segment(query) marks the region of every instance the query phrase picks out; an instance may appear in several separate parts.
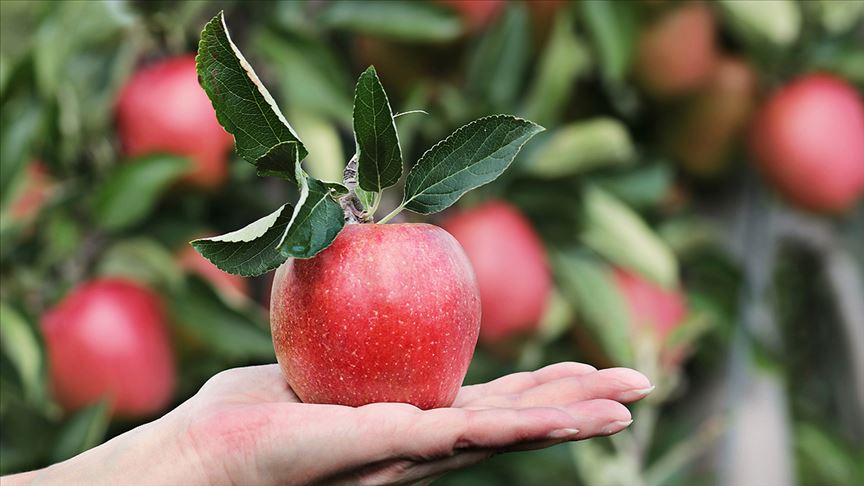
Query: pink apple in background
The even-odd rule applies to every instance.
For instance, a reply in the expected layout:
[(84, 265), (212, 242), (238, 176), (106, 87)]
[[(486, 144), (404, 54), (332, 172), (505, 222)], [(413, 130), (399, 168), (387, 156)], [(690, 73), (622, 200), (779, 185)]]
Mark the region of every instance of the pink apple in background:
[(680, 347), (668, 346), (668, 342), (671, 333), (684, 323), (687, 312), (686, 302), (683, 293), (678, 289), (666, 289), (633, 272), (617, 267), (614, 271), (615, 281), (626, 302), (635, 336), (638, 336), (640, 331), (648, 331), (656, 337), (660, 345), (661, 359), (665, 363), (673, 365), (678, 364), (683, 360), (686, 351)]
[(42, 316), (41, 326), (47, 349), (51, 381), (56, 398), (66, 410), (76, 410), (106, 398), (111, 400), (113, 414), (126, 417), (139, 417), (148, 416), (163, 410), (170, 402), (176, 378), (174, 360), (165, 313), (157, 295), (147, 288), (131, 281), (120, 279), (101, 279), (89, 281), (76, 288), (57, 305)]
[(505, 0), (436, 0), (437, 3), (448, 6), (460, 14), (469, 30), (476, 31), (488, 26), (500, 13), (506, 5)]
[(195, 273), (207, 281), (226, 298), (234, 302), (241, 302), (247, 299), (250, 293), (248, 280), (242, 276), (226, 273), (221, 270), (195, 250), (192, 246), (186, 245), (177, 255), (177, 259), (181, 267), (190, 272)]
[(469, 258), (477, 276), (483, 310), (480, 337), (481, 342), (491, 343), (519, 335), (530, 334), (536, 330), (543, 315), (552, 287), (551, 276), (542, 242), (528, 220), (513, 206), (503, 201), (491, 201), (450, 217), (441, 225), (459, 241)]
[(188, 184), (204, 188), (214, 188), (220, 186), (228, 176), (227, 155), (233, 144), (233, 137), (222, 129), (210, 101), (198, 82), (194, 55), (185, 55), (165, 60), (141, 69), (123, 86), (116, 107), (116, 122), (124, 152), (129, 156), (160, 152), (165, 152), (190, 157), (194, 164), (183, 180)]
[(650, 94), (656, 97), (669, 97), (683, 94), (693, 91), (706, 83), (711, 75), (716, 58), (716, 28), (711, 8), (702, 2), (682, 2), (681, 6), (675, 7), (645, 27), (638, 38), (634, 62), (635, 75), (641, 86)]
[(751, 139), (752, 152), (765, 176), (774, 183), (779, 191), (791, 201), (805, 208), (821, 212), (838, 213), (848, 209), (864, 196), (864, 103), (859, 92), (840, 78), (826, 74), (811, 74), (800, 78), (777, 90), (766, 102), (757, 116)]
[(374, 402), (404, 402), (426, 409), (451, 405), (461, 385), (474, 351), (480, 324), (480, 301), (475, 278), (468, 259), (455, 239), (440, 227), (424, 224), (352, 224), (345, 227), (332, 245), (311, 259), (290, 259), (277, 270), (271, 297), (271, 328), (277, 359), (291, 387), (304, 402), (358, 406)]
[(24, 170), (24, 175), (19, 187), (15, 188), (8, 212), (9, 217), (16, 221), (29, 220), (38, 214), (45, 202), (53, 186), (54, 182), (43, 163), (39, 161), (31, 161)]

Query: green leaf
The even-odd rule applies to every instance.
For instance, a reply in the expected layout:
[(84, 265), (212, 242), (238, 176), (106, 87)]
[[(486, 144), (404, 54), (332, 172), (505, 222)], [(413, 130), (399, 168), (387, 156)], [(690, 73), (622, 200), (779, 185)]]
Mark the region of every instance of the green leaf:
[(183, 273), (176, 263), (175, 258), (170, 251), (153, 239), (142, 237), (120, 240), (108, 249), (100, 259), (96, 269), (96, 274), (104, 276), (122, 276), (157, 287), (164, 287), (173, 288), (179, 286), (183, 279)]
[(340, 184), (322, 182), (310, 177), (301, 178), (301, 195), (293, 214), (287, 230), (278, 245), (278, 249), (284, 257), (305, 258), (311, 258), (331, 244), (345, 224), (343, 210), (336, 199), (340, 196), (346, 194), (347, 190)]
[(167, 154), (154, 154), (128, 160), (119, 164), (97, 190), (93, 202), (93, 210), (96, 221), (103, 229), (120, 230), (136, 224), (148, 216), (158, 201), (161, 194), (190, 166), (187, 158)]
[(358, 182), (361, 188), (367, 191), (378, 192), (398, 182), (402, 174), (402, 155), (393, 115), (387, 95), (378, 77), (374, 67), (370, 66), (359, 78), (356, 86), (354, 102), (353, 123), (358, 151)]
[(361, 2), (350, 0), (329, 1), (321, 17), (322, 24), (332, 28), (408, 41), (424, 41), (443, 42), (453, 40), (462, 34), (463, 28), (461, 19), (450, 10), (431, 3), (405, 0), (372, 0)]
[(590, 186), (585, 189), (584, 200), (584, 221), (581, 236), (582, 241), (589, 247), (615, 264), (631, 269), (668, 289), (678, 284), (678, 267), (676, 259), (669, 248), (648, 226), (637, 214), (624, 204), (606, 192), (594, 186)]
[(524, 144), (532, 137), (545, 129), (532, 122), (507, 115), (495, 115), (476, 120), (460, 128), (426, 152), (408, 174), (402, 207), (421, 214), (429, 214), (443, 210), (453, 204), (466, 192), (494, 180), (508, 167)]
[(277, 248), (291, 221), (293, 209), (290, 204), (285, 204), (274, 212), (254, 222), (239, 230), (218, 236), (191, 241), (192, 246), (207, 259), (223, 271), (247, 277), (261, 275), (278, 267), (287, 259)]
[(505, 13), (497, 23), (484, 35), (473, 54), (469, 63), (466, 82), (468, 91), (478, 98), (488, 100), (495, 109), (504, 109), (510, 106), (520, 91), (531, 52), (531, 43), (527, 12), (523, 5), (514, 3), (507, 8)]
[(0, 341), (0, 348), (15, 368), (23, 385), (27, 397), (32, 400), (39, 401), (44, 398), (43, 376), (44, 372), (42, 348), (33, 329), (17, 311), (5, 303), (0, 302)]
[(96, 404), (86, 408), (76, 414), (64, 425), (54, 446), (51, 458), (52, 462), (59, 462), (70, 458), (93, 447), (102, 442), (106, 434), (110, 417), (110, 411), (108, 401), (104, 400)]
[(725, 14), (733, 30), (748, 40), (755, 43), (768, 43), (776, 47), (787, 47), (794, 43), (798, 38), (801, 29), (802, 15), (798, 4), (791, 0), (779, 0), (752, 2), (743, 2), (735, 0), (720, 0), (721, 12)]
[(535, 176), (545, 178), (553, 178), (569, 176), (600, 167), (630, 165), (636, 161), (636, 153), (627, 128), (618, 120), (603, 117), (590, 120), (577, 122), (566, 125), (552, 132), (544, 144), (532, 153), (529, 161), (525, 166), (528, 173)]
[(258, 167), (260, 175), (277, 175), (297, 183), (295, 166), (308, 154), (304, 146), (249, 63), (231, 40), (224, 18), (221, 12), (207, 23), (201, 35), (198, 53), (196, 58), (199, 81), (212, 102), (219, 121), (226, 131), (234, 135), (237, 154)]
[(570, 16), (563, 15), (557, 17), (549, 40), (541, 56), (535, 76), (528, 93), (524, 113), (527, 118), (542, 124), (552, 124), (557, 123), (575, 88), (578, 79), (590, 73), (593, 64), (588, 50), (583, 40), (574, 33)]
[(668, 164), (658, 163), (647, 165), (641, 165), (634, 168), (630, 168), (592, 175), (590, 181), (620, 199), (629, 206), (639, 209), (655, 208), (661, 205), (668, 196), (674, 177), (672, 170)]
[(216, 354), (236, 361), (260, 360), (272, 361), (274, 354), (271, 337), (263, 322), (252, 317), (251, 312), (243, 312), (230, 306), (199, 276), (190, 275), (185, 290), (171, 296), (172, 320), (181, 331), (190, 337), (202, 343)]
[(579, 322), (588, 327), (591, 333), (598, 338), (603, 348), (616, 363), (622, 366), (632, 365), (634, 359), (630, 336), (631, 325), (626, 303), (618, 290), (611, 273), (607, 267), (589, 256), (573, 252), (554, 252), (551, 256), (557, 281), (561, 282), (561, 289), (565, 296), (570, 299), (581, 318)]
[(579, 3), (588, 31), (598, 52), (602, 73), (607, 80), (620, 81), (627, 75), (632, 61), (636, 32), (636, 13), (632, 2), (599, 0), (585, 0)]

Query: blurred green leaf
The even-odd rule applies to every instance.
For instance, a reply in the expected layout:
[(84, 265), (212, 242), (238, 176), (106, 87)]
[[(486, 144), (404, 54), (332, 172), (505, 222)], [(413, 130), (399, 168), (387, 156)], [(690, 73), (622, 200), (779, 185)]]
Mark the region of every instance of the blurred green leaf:
[(461, 35), (463, 28), (461, 20), (454, 12), (430, 2), (422, 2), (403, 0), (371, 0), (360, 2), (349, 0), (336, 0), (328, 3), (320, 18), (323, 24), (331, 28), (347, 30), (353, 32), (409, 41), (419, 41), (442, 42), (452, 40)]
[(844, 445), (838, 437), (833, 436), (815, 424), (805, 422), (796, 426), (795, 433), (795, 444), (799, 461), (798, 467), (801, 473), (802, 484), (850, 485), (859, 483), (864, 473), (864, 455), (860, 451), (856, 453)]
[(593, 336), (598, 338), (605, 352), (620, 366), (631, 366), (634, 361), (630, 335), (631, 325), (626, 303), (618, 290), (611, 273), (607, 267), (591, 257), (574, 252), (556, 252), (551, 254), (556, 280), (560, 283), (562, 292), (573, 304), (577, 313), (581, 318), (578, 325), (586, 325)]
[[(345, 67), (324, 44), (313, 39), (305, 39), (281, 35), (269, 30), (260, 30), (255, 33), (250, 42), (253, 48), (268, 65), (270, 71), (278, 82), (277, 86), (289, 111), (302, 110), (333, 118), (345, 126), (350, 126), (352, 105)], [(302, 122), (292, 117), (299, 133), (304, 134)], [(314, 148), (310, 145), (311, 154), (316, 156)], [(306, 140), (305, 136), (300, 139)]]
[(155, 241), (145, 237), (137, 237), (118, 241), (104, 253), (97, 264), (96, 273), (103, 276), (123, 276), (158, 287), (176, 288), (182, 284), (183, 274), (174, 257), (167, 249)]
[(95, 220), (103, 228), (116, 231), (127, 228), (145, 219), (156, 205), (162, 193), (186, 171), (190, 162), (186, 158), (168, 154), (152, 154), (121, 162), (98, 188), (94, 196), (93, 209)]
[(191, 275), (188, 279), (186, 289), (171, 295), (171, 305), (173, 320), (178, 329), (205, 346), (214, 353), (233, 360), (251, 360), (271, 362), (274, 358), (273, 347), (269, 332), (263, 327), (263, 323), (251, 317), (251, 311), (244, 312), (227, 305), (209, 285), (197, 276)]
[(735, 31), (741, 35), (747, 40), (757, 44), (766, 43), (775, 47), (786, 47), (792, 45), (798, 38), (801, 29), (802, 15), (798, 4), (792, 0), (750, 1), (725, 0), (718, 0), (722, 11)]
[(648, 226), (639, 216), (623, 203), (594, 185), (586, 189), (584, 196), (584, 219), (581, 238), (586, 245), (613, 263), (633, 270), (667, 288), (677, 285), (678, 279), (678, 267), (676, 259), (669, 248)]
[(278, 247), (292, 219), (293, 209), (290, 204), (285, 204), (277, 210), (237, 231), (214, 237), (195, 240), (191, 244), (202, 255), (220, 269), (226, 272), (247, 277), (261, 275), (276, 268), (284, 262), (288, 257), (281, 254)]
[(43, 119), (42, 105), (34, 97), (23, 95), (4, 103), (0, 112), (0, 199), (5, 203), (11, 192), (11, 185), (28, 161), (34, 158), (34, 146), (39, 140)]
[(196, 59), (200, 83), (212, 102), (219, 121), (225, 129), (234, 136), (236, 150), (239, 155), (257, 167), (260, 175), (275, 175), (297, 183), (296, 167), (308, 152), (251, 66), (230, 38), (224, 18), (222, 12), (209, 21), (202, 32)]
[(38, 403), (45, 399), (45, 391), (43, 386), (44, 374), (44, 364), (42, 349), (33, 327), (29, 325), (21, 314), (4, 302), (0, 302), (0, 343), (0, 347), (17, 371), (28, 399)]
[(841, 33), (850, 30), (856, 26), (861, 26), (860, 22), (864, 19), (864, 2), (856, 1), (818, 0), (819, 7), (822, 25), (828, 32), (835, 33)]
[(510, 111), (523, 83), (530, 56), (531, 43), (527, 12), (525, 7), (518, 3), (511, 3), (491, 29), (486, 32), (472, 55), (467, 68), (466, 89), (475, 96), (487, 100), (496, 111)]
[(52, 462), (58, 462), (68, 459), (101, 443), (104, 439), (110, 418), (110, 408), (107, 401), (103, 401), (78, 412), (63, 426), (53, 447)]
[(345, 187), (337, 183), (323, 183), (311, 177), (300, 178), (301, 186), (301, 195), (284, 235), (278, 245), (278, 249), (284, 257), (305, 258), (311, 258), (329, 246), (334, 240), (345, 224), (343, 210), (336, 198), (348, 193)]
[(635, 162), (636, 153), (627, 128), (620, 121), (610, 118), (597, 118), (590, 120), (571, 123), (551, 132), (543, 145), (533, 151), (529, 160), (523, 166), (528, 173), (534, 176), (545, 178), (553, 178), (569, 176), (600, 167), (629, 165)]
[(335, 182), (342, 181), (346, 158), (338, 131), (333, 124), (321, 116), (309, 111), (301, 109), (291, 109), (288, 114), (296, 123), (298, 132), (309, 149), (310, 154), (305, 160), (303, 165), (310, 176), (322, 181)]
[(605, 173), (594, 175), (590, 178), (591, 182), (602, 188), (632, 207), (639, 209), (656, 207), (662, 204), (669, 194), (673, 181), (674, 174), (667, 164), (656, 163), (623, 170), (617, 170), (611, 173)]
[(507, 115), (496, 115), (476, 120), (458, 129), (444, 140), (429, 149), (414, 166), (407, 176), (404, 199), (400, 206), (421, 214), (428, 214), (440, 211), (455, 203), (465, 192), (492, 181), (505, 171), (525, 143), (532, 137), (545, 129), (532, 122)]
[(403, 169), (402, 155), (392, 110), (386, 93), (373, 66), (370, 66), (358, 79), (355, 93), (353, 119), (358, 161), (358, 183), (361, 188), (370, 192), (379, 192), (400, 180)]
[(589, 0), (583, 0), (579, 4), (588, 32), (598, 52), (599, 61), (604, 78), (608, 80), (617, 81), (623, 80), (629, 71), (633, 56), (634, 45), (637, 29), (635, 6), (633, 2), (623, 1)]
[(577, 80), (589, 73), (592, 66), (590, 54), (582, 39), (576, 36), (570, 16), (561, 15), (556, 18), (550, 38), (542, 54), (526, 99), (524, 111), (525, 117), (543, 125), (550, 126), (558, 122), (573, 93)]

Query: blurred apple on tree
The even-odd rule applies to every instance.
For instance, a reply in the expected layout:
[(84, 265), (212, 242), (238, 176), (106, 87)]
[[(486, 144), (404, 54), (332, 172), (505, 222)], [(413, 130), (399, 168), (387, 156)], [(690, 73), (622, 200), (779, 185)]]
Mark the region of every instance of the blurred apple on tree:
[(716, 59), (716, 25), (710, 8), (704, 2), (685, 2), (668, 11), (661, 12), (660, 17), (644, 27), (637, 40), (634, 68), (636, 78), (645, 91), (655, 97), (660, 98), (676, 96), (691, 92), (704, 85), (710, 78)]
[(688, 173), (701, 177), (715, 176), (726, 168), (731, 150), (749, 122), (755, 107), (757, 86), (756, 74), (745, 60), (727, 56), (719, 59), (706, 85), (698, 90), (673, 117), (664, 128), (664, 143), (669, 151), (681, 164)]
[(212, 106), (198, 84), (193, 54), (168, 59), (143, 68), (136, 72), (123, 88), (116, 103), (116, 123), (121, 143), (126, 154), (132, 156), (163, 152), (192, 157), (193, 166), (181, 181), (197, 187), (212, 189), (223, 184), (228, 175), (227, 156), (234, 140), (219, 124)]
[(477, 277), (483, 310), (480, 337), (482, 342), (491, 343), (515, 336), (530, 334), (536, 330), (542, 317), (552, 288), (551, 277), (543, 243), (527, 219), (513, 206), (503, 201), (491, 201), (448, 218), (441, 225), (460, 242), (470, 259)]
[(40, 210), (44, 204), (53, 185), (53, 180), (42, 162), (37, 160), (29, 163), (25, 169), (22, 180), (13, 195), (8, 211), (9, 217), (16, 221), (25, 221), (34, 217)]
[(149, 289), (135, 282), (114, 278), (88, 281), (76, 288), (57, 305), (42, 316), (41, 327), (46, 344), (52, 386), (57, 400), (67, 410), (76, 410), (103, 400), (109, 400), (114, 415), (126, 417), (139, 417), (152, 415), (164, 409), (171, 400), (176, 378), (174, 360), (165, 313), (157, 295)]
[(858, 91), (841, 79), (827, 74), (810, 74), (799, 78), (780, 88), (770, 96), (758, 113), (751, 139), (752, 153), (765, 176), (774, 183), (779, 191), (792, 202), (811, 210), (832, 213), (843, 212), (856, 203), (864, 193), (864, 104)]
[(459, 13), (469, 30), (473, 31), (477, 31), (489, 25), (500, 13), (506, 5), (505, 0), (436, 0), (437, 3), (448, 6)]
[(686, 303), (682, 292), (678, 289), (666, 289), (629, 270), (616, 268), (613, 275), (617, 286), (623, 296), (626, 303), (634, 338), (638, 339), (644, 335), (650, 336), (656, 340), (660, 360), (664, 365), (675, 366), (683, 360), (685, 350), (669, 344), (670, 337), (675, 330), (684, 323), (687, 311)]

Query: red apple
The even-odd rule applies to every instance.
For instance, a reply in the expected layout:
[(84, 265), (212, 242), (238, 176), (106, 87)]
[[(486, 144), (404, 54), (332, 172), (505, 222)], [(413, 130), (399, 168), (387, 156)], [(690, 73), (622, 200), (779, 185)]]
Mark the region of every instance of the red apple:
[(614, 272), (614, 279), (627, 304), (633, 330), (640, 332), (646, 331), (655, 337), (660, 345), (661, 359), (665, 362), (671, 364), (678, 364), (684, 358), (684, 350), (680, 348), (670, 347), (666, 345), (671, 333), (683, 323), (687, 312), (686, 303), (682, 293), (679, 289), (666, 289), (628, 270), (617, 268)]
[(116, 117), (120, 139), (125, 153), (131, 156), (157, 152), (167, 152), (190, 157), (194, 164), (183, 180), (192, 185), (205, 188), (215, 188), (222, 184), (227, 176), (227, 154), (233, 144), (233, 139), (219, 124), (210, 101), (198, 82), (194, 55), (187, 55), (169, 59), (139, 70), (126, 84), (120, 93), (116, 108)]
[(480, 301), (475, 278), (469, 262), (457, 241), (443, 229), (427, 224), (353, 224), (345, 227), (332, 245), (310, 260), (291, 259), (280, 267), (275, 276), (271, 300), (271, 328), (277, 359), (288, 382), (302, 401), (358, 406), (374, 402), (404, 402), (426, 409), (451, 405), (462, 383), (473, 353), (480, 325)]
[(9, 217), (16, 221), (24, 221), (33, 218), (41, 209), (51, 190), (53, 185), (53, 181), (44, 165), (39, 161), (32, 161), (26, 166), (22, 182), (16, 189), (9, 207), (8, 213)]
[(440, 4), (446, 5), (458, 12), (462, 18), (469, 30), (476, 31), (488, 26), (500, 13), (503, 9), (506, 3), (504, 0), (435, 0)]
[(651, 23), (641, 32), (638, 40), (634, 64), (635, 75), (642, 86), (649, 94), (658, 97), (666, 97), (678, 95), (693, 91), (706, 83), (710, 77), (716, 57), (715, 32), (714, 18), (709, 7), (701, 2), (687, 2), (665, 14)]
[(57, 399), (67, 410), (75, 410), (107, 398), (111, 400), (113, 413), (118, 416), (138, 417), (151, 415), (163, 409), (170, 401), (175, 381), (175, 367), (164, 310), (156, 294), (139, 284), (120, 279), (102, 279), (90, 281), (75, 289), (61, 302), (42, 316), (41, 327), (46, 344), (52, 385)]
[(771, 180), (785, 197), (803, 207), (817, 211), (838, 213), (847, 210), (864, 195), (864, 103), (856, 89), (837, 77), (826, 74), (811, 74), (800, 78), (781, 88), (768, 99), (757, 116), (751, 140), (752, 153), (766, 177)]
[(492, 201), (449, 218), (441, 225), (460, 242), (471, 262), (477, 276), (482, 305), (481, 343), (493, 343), (517, 335), (529, 334), (537, 329), (551, 291), (551, 277), (543, 244), (528, 220), (514, 207), (504, 201)]
[(196, 273), (208, 282), (227, 299), (234, 302), (241, 302), (246, 300), (249, 294), (249, 284), (246, 278), (241, 276), (227, 273), (221, 270), (190, 246), (186, 245), (177, 255), (178, 262), (182, 268), (189, 272)]
[(689, 174), (704, 177), (714, 176), (725, 169), (731, 152), (750, 119), (755, 107), (757, 86), (756, 76), (750, 65), (743, 60), (731, 57), (725, 57), (718, 60), (714, 70), (706, 86), (702, 88), (684, 105), (683, 109), (673, 115), (664, 135), (666, 147)]

